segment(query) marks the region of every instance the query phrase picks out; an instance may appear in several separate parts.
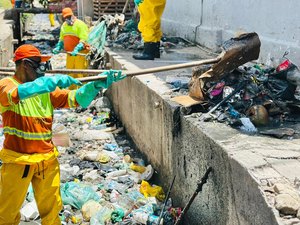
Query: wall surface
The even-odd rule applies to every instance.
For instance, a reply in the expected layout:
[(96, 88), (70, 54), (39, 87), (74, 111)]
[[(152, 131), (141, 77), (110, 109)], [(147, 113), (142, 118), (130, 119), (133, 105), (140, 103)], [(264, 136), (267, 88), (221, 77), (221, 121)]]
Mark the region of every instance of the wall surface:
[(262, 42), (260, 59), (264, 62), (271, 57), (278, 58), (282, 57), (285, 51), (289, 51), (289, 58), (300, 67), (300, 28), (295, 21), (299, 21), (300, 17), (298, 12), (300, 7), (300, 2), (296, 0), (285, 1), (283, 0), (268, 0), (264, 1), (256, 0), (245, 1), (233, 0), (227, 1), (205, 0), (177, 0), (175, 1), (167, 1), (162, 21), (163, 32), (172, 35), (180, 36), (205, 46), (214, 50), (218, 49), (222, 42), (232, 37), (240, 31), (253, 32), (257, 32)]
[[(175, 174), (176, 180), (171, 195), (175, 205), (184, 206), (195, 191), (199, 180), (210, 165), (214, 171), (209, 175), (208, 183), (204, 185), (202, 190), (195, 199), (186, 217), (185, 225), (270, 225), (283, 224), (277, 211), (267, 200), (262, 187), (263, 181), (280, 178), (289, 173), (293, 182), (294, 177), (299, 177), (299, 172), (288, 168), (289, 163), (285, 160), (286, 154), (290, 154), (297, 158), (300, 153), (300, 140), (286, 141), (270, 138), (245, 135), (223, 124), (209, 123), (200, 122), (196, 117), (180, 115), (180, 106), (169, 100), (165, 93), (169, 90), (163, 81), (152, 75), (144, 75), (123, 80), (113, 85), (108, 94), (113, 103), (114, 109), (120, 118), (127, 132), (132, 138), (137, 147), (147, 156), (150, 163), (157, 171), (165, 190), (167, 190)], [(110, 57), (112, 68), (134, 71), (139, 68), (117, 55), (111, 52)], [(298, 159), (293, 168), (300, 168), (300, 163)], [(277, 167), (281, 171), (282, 175), (273, 169)], [(275, 157), (280, 161), (272, 161)]]
[(4, 10), (0, 8), (0, 28), (1, 32), (0, 39), (0, 66), (7, 66), (9, 59), (11, 59), (13, 55), (13, 31), (12, 32), (13, 21), (11, 20), (4, 20)]
[(93, 0), (77, 0), (78, 13), (78, 17), (83, 20), (84, 20), (84, 16), (88, 16), (92, 18), (93, 18)]

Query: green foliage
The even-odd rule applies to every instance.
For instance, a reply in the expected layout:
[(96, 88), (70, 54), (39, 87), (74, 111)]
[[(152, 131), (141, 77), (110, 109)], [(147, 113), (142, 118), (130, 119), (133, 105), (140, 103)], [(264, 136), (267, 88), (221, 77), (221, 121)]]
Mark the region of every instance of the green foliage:
[(21, 19), (21, 23), (25, 24), (26, 22), (32, 18), (33, 18), (33, 14), (27, 13), (23, 13), (22, 15), (21, 13), (20, 21)]
[(9, 0), (0, 0), (0, 8), (9, 9), (13, 8), (12, 7), (11, 1)]

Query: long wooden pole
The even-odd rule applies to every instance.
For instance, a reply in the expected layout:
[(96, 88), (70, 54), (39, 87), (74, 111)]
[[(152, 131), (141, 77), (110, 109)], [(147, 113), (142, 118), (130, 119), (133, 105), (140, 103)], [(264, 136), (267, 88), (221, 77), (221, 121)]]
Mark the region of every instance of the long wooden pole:
[[(160, 72), (174, 70), (184, 68), (192, 67), (206, 64), (210, 64), (217, 63), (222, 58), (214, 58), (216, 59), (211, 59), (203, 60), (192, 62), (180, 64), (164, 66), (146, 69), (142, 69), (134, 71), (124, 71), (124, 75), (125, 74), (128, 76), (133, 76), (142, 75)], [(101, 80), (105, 79), (106, 76), (90, 76), (92, 77), (88, 77), (78, 78), (79, 81), (84, 82), (99, 80)]]
[[(107, 70), (93, 70), (75, 69), (55, 69), (53, 70), (47, 70), (46, 73), (53, 74), (59, 73), (64, 74), (72, 74), (72, 73), (76, 74), (80, 73), (81, 74), (92, 74), (96, 75), (101, 73)], [(11, 73), (15, 72), (15, 68), (7, 67), (0, 67), (0, 75), (3, 72), (11, 72)]]
[[(216, 58), (212, 59), (200, 60), (198, 61), (185, 63), (173, 65), (164, 66), (145, 69), (142, 69), (134, 71), (122, 71), (128, 76), (133, 76), (142, 75), (160, 72), (165, 71), (174, 70), (184, 68), (192, 67), (206, 64), (210, 64), (217, 63), (222, 58)], [(95, 76), (95, 75), (99, 75), (105, 71), (107, 70), (84, 69), (56, 69), (54, 70), (50, 70), (46, 71), (46, 73), (53, 74), (57, 73), (66, 74), (87, 74), (94, 75), (89, 77), (77, 78), (80, 81), (85, 82), (99, 80), (105, 80), (106, 76), (105, 75), (99, 76)], [(0, 67), (0, 73), (1, 75), (1, 71), (10, 72), (14, 72), (15, 70), (14, 68)]]

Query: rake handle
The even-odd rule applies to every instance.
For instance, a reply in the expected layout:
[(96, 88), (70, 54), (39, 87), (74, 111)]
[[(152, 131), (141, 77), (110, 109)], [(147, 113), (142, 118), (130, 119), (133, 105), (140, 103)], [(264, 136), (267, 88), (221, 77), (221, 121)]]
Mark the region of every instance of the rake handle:
[[(193, 62), (184, 63), (180, 64), (172, 65), (158, 67), (146, 69), (142, 69), (134, 71), (124, 71), (124, 73), (128, 76), (135, 76), (148, 74), (166, 71), (179, 69), (184, 68), (193, 67), (201, 65), (210, 64), (216, 63), (222, 59), (220, 58), (215, 58), (213, 59), (201, 60)], [(105, 79), (105, 76), (90, 76), (92, 77), (88, 77), (78, 78), (79, 81), (84, 82), (99, 80), (101, 80)]]
[[(219, 62), (221, 59), (221, 57), (216, 57), (218, 58), (202, 60), (191, 62), (179, 64), (164, 66), (152, 68), (136, 70), (137, 71), (124, 71), (124, 73), (128, 76), (135, 76), (148, 74), (166, 71), (179, 69), (198, 66), (207, 64), (211, 64)], [(86, 69), (56, 69), (54, 70), (50, 70), (45, 72), (47, 73), (56, 74), (54, 73), (68, 74), (72, 74), (72, 73), (96, 75), (100, 74), (106, 70)], [(105, 76), (92, 76), (88, 77), (78, 78), (77, 79), (82, 82), (86, 82), (98, 80), (105, 80), (107, 76), (103, 75)], [(14, 68), (10, 68), (0, 67), (0, 71), (13, 72), (16, 70)]]

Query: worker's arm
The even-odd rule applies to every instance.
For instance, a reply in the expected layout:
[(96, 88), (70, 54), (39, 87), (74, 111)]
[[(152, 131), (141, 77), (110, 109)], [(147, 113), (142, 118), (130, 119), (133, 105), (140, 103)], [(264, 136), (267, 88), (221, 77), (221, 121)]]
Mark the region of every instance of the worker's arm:
[(64, 42), (61, 40), (59, 40), (59, 41), (56, 45), (54, 49), (52, 51), (53, 54), (58, 54), (64, 47)]
[(63, 43), (65, 33), (64, 28), (64, 23), (61, 27), (59, 40), (55, 47), (52, 51), (53, 54), (58, 54), (63, 48), (64, 50), (64, 41)]
[(77, 35), (80, 40), (80, 42), (86, 43), (88, 39), (89, 30), (87, 25), (82, 21), (81, 20), (78, 24), (77, 33)]
[(73, 56), (75, 56), (81, 51), (85, 48), (85, 44), (87, 43), (88, 35), (88, 28), (86, 24), (82, 21), (78, 21), (77, 30), (77, 35), (80, 40), (80, 41), (75, 47), (71, 54)]
[(20, 99), (19, 99), (17, 91), (17, 87), (15, 83), (9, 78), (8, 77), (1, 80), (0, 81), (0, 104), (1, 112), (5, 109), (2, 107), (8, 107), (10, 106), (18, 103)]
[[(123, 74), (122, 76), (121, 71), (117, 71), (111, 70), (110, 71), (106, 71), (100, 75), (105, 75), (107, 76), (106, 80), (102, 80), (86, 83), (88, 84), (84, 85), (77, 90), (76, 93), (75, 97), (78, 104), (84, 108), (87, 108), (88, 106), (94, 99), (100, 90), (105, 88), (106, 89), (112, 85), (112, 83), (123, 79), (127, 76)], [(115, 73), (117, 73), (116, 77)]]
[(84, 43), (80, 42), (75, 46), (75, 47), (73, 51), (71, 53), (72, 56), (76, 56), (80, 51), (84, 49)]
[(139, 6), (139, 4), (140, 4), (144, 1), (142, 0), (134, 0), (135, 5)]
[(65, 75), (56, 75), (52, 76), (46, 76), (38, 78), (31, 82), (27, 82), (19, 85), (18, 88), (18, 93), (20, 100), (35, 96), (40, 94), (47, 93), (54, 91), (57, 87), (64, 88), (68, 87), (73, 84), (80, 85), (81, 85), (81, 82), (69, 76)]

